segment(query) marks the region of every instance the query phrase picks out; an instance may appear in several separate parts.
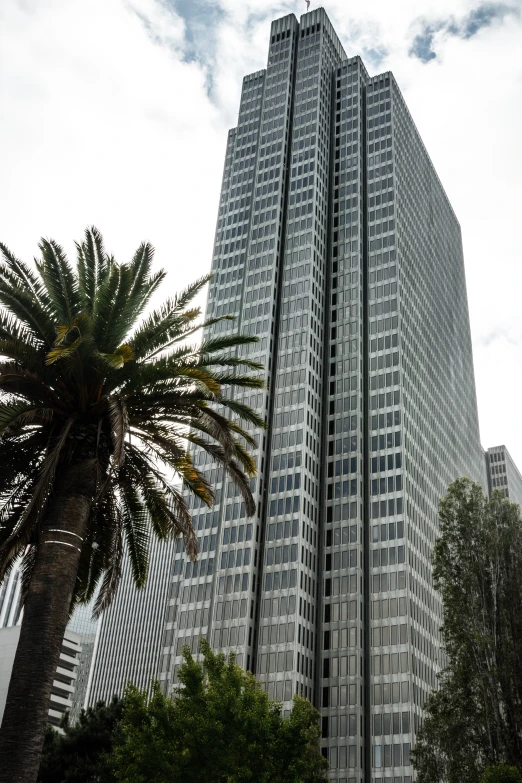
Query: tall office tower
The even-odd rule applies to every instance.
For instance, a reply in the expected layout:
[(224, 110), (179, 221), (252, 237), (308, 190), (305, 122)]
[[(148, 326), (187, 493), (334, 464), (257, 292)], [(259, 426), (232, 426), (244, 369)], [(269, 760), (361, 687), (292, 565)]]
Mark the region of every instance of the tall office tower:
[(492, 447), (488, 449), (485, 455), (489, 489), (490, 494), (493, 490), (498, 490), (503, 491), (504, 495), (522, 508), (522, 477), (514, 461), (505, 446), (501, 445), (502, 446)]
[(125, 552), (123, 560), (121, 582), (114, 600), (100, 618), (94, 644), (93, 657), (85, 698), (86, 707), (94, 705), (99, 701), (109, 702), (114, 695), (122, 696), (129, 680), (140, 689), (149, 689), (153, 678), (158, 678), (159, 660), (169, 586), (169, 579), (176, 543), (172, 541), (161, 542), (151, 536), (149, 575), (144, 589), (137, 589), (133, 581), (129, 558)]
[(440, 661), (441, 606), (431, 582), (430, 555), (438, 532), (438, 501), (452, 479), (465, 474), (486, 485), (485, 464), (480, 446), (460, 228), (391, 73), (370, 77), (359, 57), (347, 57), (322, 8), (300, 17), (287, 16), (272, 23), (267, 68), (244, 78), (237, 128), (229, 131), (206, 315), (237, 317), (209, 328), (207, 335), (236, 331), (259, 336), (258, 344), (241, 353), (262, 363), (268, 389), (239, 396), (267, 417), (268, 431), (255, 431), (258, 476), (252, 483), (258, 513), (249, 520), (234, 485), (198, 451), (194, 458), (218, 490), (213, 508), (192, 507), (203, 550), (197, 564), (188, 563), (180, 551), (175, 555), (160, 674), (166, 693), (172, 690), (184, 645), (197, 652), (198, 638), (205, 635), (216, 649), (236, 652), (238, 663), (256, 673), (271, 697), (282, 700), (287, 711), (295, 692), (309, 697), (322, 712), (323, 752), (330, 760), (330, 778), (341, 783), (411, 783), (412, 775), (409, 752)]

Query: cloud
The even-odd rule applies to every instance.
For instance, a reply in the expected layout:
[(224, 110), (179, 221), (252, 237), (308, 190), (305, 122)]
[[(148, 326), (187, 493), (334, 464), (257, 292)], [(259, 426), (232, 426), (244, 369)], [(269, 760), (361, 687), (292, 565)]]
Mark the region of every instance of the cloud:
[(477, 8), (471, 10), (467, 16), (462, 21), (460, 28), (460, 34), (463, 38), (467, 39), (477, 34), (483, 28), (489, 26), (496, 20), (503, 21), (506, 16), (513, 14), (519, 16), (521, 10), (514, 6), (492, 3), (484, 3)]
[(420, 20), (421, 32), (416, 34), (409, 50), (409, 54), (426, 64), (437, 57), (434, 45), (437, 38), (453, 36), (466, 40), (472, 38), (482, 29), (491, 25), (496, 21), (502, 22), (508, 15), (520, 16), (520, 9), (515, 6), (493, 3), (483, 3), (458, 20), (453, 17), (444, 20), (430, 21)]
[(409, 50), (409, 54), (416, 57), (425, 63), (436, 58), (436, 54), (432, 47), (435, 35), (435, 34), (445, 27), (443, 23), (439, 23), (437, 24), (425, 24), (422, 32), (416, 35)]

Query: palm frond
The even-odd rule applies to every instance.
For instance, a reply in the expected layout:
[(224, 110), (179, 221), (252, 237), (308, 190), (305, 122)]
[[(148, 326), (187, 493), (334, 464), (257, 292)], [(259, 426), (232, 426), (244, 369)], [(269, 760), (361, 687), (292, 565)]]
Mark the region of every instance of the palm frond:
[(52, 488), (61, 453), (74, 423), (72, 418), (67, 421), (55, 443), (50, 449), (44, 460), (38, 480), (35, 484), (31, 497), (17, 525), (0, 549), (0, 559), (1, 561), (12, 544), (19, 549), (20, 545), (25, 546), (29, 541), (28, 535), (34, 529), (47, 505)]
[(30, 291), (22, 288), (15, 283), (7, 281), (0, 266), (0, 304), (6, 308), (7, 312), (16, 318), (21, 326), (31, 331), (35, 339), (41, 339), (46, 345), (51, 345), (54, 339), (54, 322), (47, 312), (37, 301)]
[(239, 401), (224, 397), (220, 397), (218, 401), (223, 406), (237, 415), (242, 419), (251, 423), (260, 428), (265, 429), (266, 427), (266, 420), (249, 406)]
[(36, 261), (36, 266), (44, 284), (56, 318), (59, 324), (71, 324), (74, 317), (79, 311), (80, 299), (77, 279), (63, 249), (53, 240), (42, 239), (39, 245), (42, 256), (41, 261)]
[(93, 616), (98, 617), (110, 604), (114, 598), (121, 580), (123, 553), (124, 549), (123, 544), (123, 536), (124, 522), (120, 507), (112, 493), (108, 499), (108, 503), (112, 505), (111, 512), (109, 516), (111, 523), (111, 537), (110, 544), (106, 552), (106, 569), (100, 585), (98, 595), (93, 608)]
[(108, 405), (111, 428), (111, 433), (113, 444), (113, 460), (116, 467), (121, 468), (125, 454), (124, 446), (125, 442), (125, 438), (129, 428), (129, 423), (127, 409), (124, 401), (116, 397), (112, 397), (109, 401)]
[(138, 493), (130, 483), (119, 483), (119, 494), (124, 533), (130, 565), (134, 583), (139, 589), (145, 586), (148, 572), (149, 550), (149, 531), (146, 508)]
[(82, 309), (89, 313), (92, 317), (96, 318), (98, 307), (97, 293), (109, 274), (111, 265), (104, 248), (102, 236), (94, 226), (85, 230), (85, 240), (80, 244), (76, 243), (77, 253), (77, 265), (79, 285), (79, 291)]

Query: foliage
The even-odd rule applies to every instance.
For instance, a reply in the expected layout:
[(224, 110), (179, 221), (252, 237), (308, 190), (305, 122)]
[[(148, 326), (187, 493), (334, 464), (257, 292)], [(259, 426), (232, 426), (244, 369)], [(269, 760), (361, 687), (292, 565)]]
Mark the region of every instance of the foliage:
[(487, 768), (481, 780), (481, 783), (522, 783), (522, 777), (516, 767), (501, 764), (496, 766), (491, 766)]
[(494, 492), (490, 500), (484, 495), (481, 487), (466, 478), (452, 483), (440, 506), (441, 536), (436, 545), (434, 555), (434, 581), (443, 601), (443, 635), (447, 664), (440, 678), (440, 689), (431, 695), (426, 706), (426, 718), (413, 755), (419, 783), (478, 783), (486, 767), (506, 763), (522, 771), (522, 598), (522, 524), (519, 507), (505, 499), (500, 492)]
[(296, 696), (290, 717), (284, 719), (280, 704), (271, 702), (252, 674), (243, 672), (231, 654), (228, 663), (222, 654), (215, 655), (208, 644), (202, 640), (203, 664), (197, 663), (186, 648), (179, 672), (180, 687), (176, 690), (174, 700), (163, 696), (157, 683), (149, 704), (145, 694), (130, 686), (126, 694), (121, 741), (115, 748), (114, 767), (116, 780), (126, 783), (142, 783), (153, 780), (157, 783), (199, 783), (203, 780), (209, 783), (316, 783), (326, 780), (325, 769), (327, 765), (319, 750), (319, 715), (308, 701)]
[(108, 762), (112, 750), (117, 728), (122, 717), (123, 701), (115, 696), (107, 706), (102, 702), (81, 712), (78, 722), (74, 726), (69, 724), (67, 712), (61, 726), (65, 734), (61, 734), (48, 725), (38, 779), (38, 783), (109, 783), (113, 778)]
[(101, 235), (94, 227), (86, 231), (84, 242), (77, 244), (76, 269), (56, 242), (43, 239), (40, 244), (41, 256), (34, 271), (0, 244), (0, 459), (0, 581), (22, 553), (23, 602), (36, 562), (42, 553), (40, 533), (51, 497), (81, 482), (93, 504), (83, 545), (72, 605), (89, 599), (103, 576), (96, 606), (97, 614), (109, 604), (119, 583), (124, 539), (128, 549), (135, 583), (141, 587), (146, 581), (150, 533), (160, 538), (182, 534), (189, 556), (196, 557), (197, 543), (186, 501), (170, 479), (173, 473), (205, 504), (213, 502), (213, 489), (187, 453), (187, 441), (200, 445), (228, 474), (243, 494), (249, 515), (255, 511), (248, 477), (255, 475), (255, 465), (246, 447), (254, 440), (231, 416), (262, 428), (263, 420), (247, 406), (231, 398), (226, 388), (262, 388), (262, 379), (243, 372), (260, 366), (237, 356), (238, 349), (257, 338), (235, 335), (206, 339), (197, 347), (186, 342), (202, 325), (191, 302), (209, 279), (203, 278), (144, 317), (144, 313), (166, 273), (152, 272), (153, 248), (142, 243), (129, 264), (120, 264), (105, 251)]

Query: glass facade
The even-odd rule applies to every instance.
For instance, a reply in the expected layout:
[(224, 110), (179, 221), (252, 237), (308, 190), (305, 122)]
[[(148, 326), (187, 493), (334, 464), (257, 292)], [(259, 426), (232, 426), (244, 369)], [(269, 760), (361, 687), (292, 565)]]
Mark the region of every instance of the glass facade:
[(516, 503), (522, 508), (522, 477), (506, 447), (505, 445), (489, 448), (485, 454), (489, 488), (490, 493), (495, 490), (501, 491), (511, 502)]
[(267, 417), (268, 431), (253, 431), (258, 475), (252, 482), (258, 512), (249, 520), (235, 486), (197, 450), (195, 460), (218, 490), (211, 510), (190, 501), (202, 551), (197, 563), (188, 563), (179, 542), (172, 564), (160, 672), (165, 693), (172, 692), (185, 644), (196, 654), (201, 635), (217, 650), (236, 653), (238, 664), (254, 672), (269, 693), (289, 710), (295, 692), (309, 697), (322, 712), (323, 753), (329, 758), (331, 779), (343, 783), (411, 783), (410, 754), (424, 703), (442, 663), (439, 630), (442, 608), (431, 583), (430, 556), (438, 531), (437, 504), (451, 480), (465, 474), (486, 485), (486, 470), (479, 435), (460, 227), (391, 73), (370, 77), (359, 57), (347, 57), (323, 9), (317, 9), (297, 19), (292, 14), (272, 23), (267, 68), (244, 78), (237, 128), (228, 137), (207, 310), (207, 316), (234, 315), (236, 319), (208, 327), (211, 335), (234, 330), (259, 336), (258, 344), (242, 349), (264, 366), (267, 391), (242, 392), (240, 397)]

